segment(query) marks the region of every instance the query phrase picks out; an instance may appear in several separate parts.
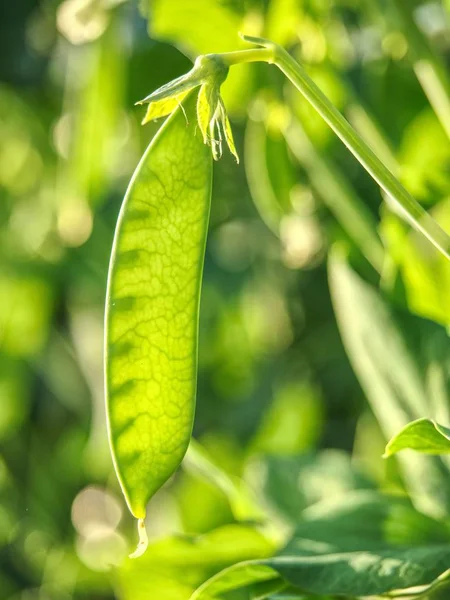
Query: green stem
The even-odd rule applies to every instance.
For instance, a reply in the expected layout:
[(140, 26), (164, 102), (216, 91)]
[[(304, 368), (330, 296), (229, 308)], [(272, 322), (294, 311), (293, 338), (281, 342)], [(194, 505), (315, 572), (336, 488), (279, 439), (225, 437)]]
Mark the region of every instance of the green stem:
[(223, 53), (219, 55), (228, 67), (238, 64), (253, 62), (266, 62), (270, 64), (274, 63), (274, 54), (272, 48), (268, 47), (267, 47), (238, 51)]
[(407, 191), (381, 161), (342, 115), (327, 98), (307, 74), (305, 70), (281, 47), (267, 40), (247, 36), (243, 36), (243, 40), (263, 46), (258, 51), (245, 51), (223, 54), (219, 56), (229, 66), (245, 61), (262, 60), (276, 65), (313, 106), (383, 190), (396, 204), (401, 212), (417, 230), (423, 233), (431, 243), (450, 260), (450, 238), (434, 220)]

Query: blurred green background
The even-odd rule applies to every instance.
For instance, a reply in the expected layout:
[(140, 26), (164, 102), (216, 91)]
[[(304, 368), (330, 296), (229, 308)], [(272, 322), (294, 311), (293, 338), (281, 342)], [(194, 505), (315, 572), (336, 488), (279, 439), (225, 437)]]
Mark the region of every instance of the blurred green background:
[(447, 461), (417, 457), (401, 463), (381, 460), (385, 440), (410, 419), (430, 415), (449, 425), (449, 378), (450, 268), (443, 258), (387, 208), (376, 185), (299, 94), (269, 64), (235, 66), (223, 88), (242, 164), (228, 155), (215, 165), (212, 211), (202, 294), (198, 394), (194, 435), (198, 442), (178, 473), (151, 502), (147, 527), (152, 543), (148, 556), (132, 563), (124, 559), (136, 542), (135, 524), (128, 513), (112, 468), (105, 428), (102, 365), (103, 310), (108, 262), (116, 218), (129, 177), (160, 123), (140, 127), (143, 110), (133, 104), (164, 83), (188, 70), (197, 54), (244, 48), (237, 31), (264, 36), (285, 45), (408, 189), (449, 230), (450, 221), (450, 75), (450, 15), (443, 3), (394, 0), (152, 0), (140, 3), (122, 0), (21, 0), (0, 5), (0, 598), (19, 600), (114, 599), (187, 600), (194, 587), (222, 567), (247, 558), (267, 556), (282, 548), (310, 505), (365, 490), (396, 491), (436, 519), (446, 519), (450, 505)]

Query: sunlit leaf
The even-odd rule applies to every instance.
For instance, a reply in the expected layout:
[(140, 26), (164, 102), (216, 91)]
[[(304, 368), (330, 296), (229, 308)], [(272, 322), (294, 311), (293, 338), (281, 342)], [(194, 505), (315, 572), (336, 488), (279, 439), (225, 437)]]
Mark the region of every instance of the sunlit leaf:
[(152, 120), (166, 116), (170, 114), (178, 107), (189, 92), (189, 90), (181, 93), (175, 96), (169, 98), (165, 98), (160, 100), (152, 101), (148, 106), (147, 111), (143, 120), (142, 121), (142, 126)]
[(428, 201), (432, 200), (436, 194), (445, 195), (450, 189), (450, 149), (447, 136), (431, 108), (427, 107), (410, 123), (403, 136), (399, 156), (401, 168), (402, 181), (415, 197)]
[(223, 141), (221, 126), (218, 120), (215, 117), (211, 122), (209, 126), (209, 136), (212, 152), (213, 158), (217, 161), (222, 157), (223, 147), (222, 143)]
[(235, 158), (237, 163), (239, 163), (239, 157), (237, 153), (234, 141), (230, 122), (222, 99), (220, 97), (219, 99), (220, 117), (226, 141), (229, 149)]
[[(448, 260), (439, 252), (429, 244), (416, 232), (412, 231), (395, 215), (391, 213), (385, 213), (381, 225), (381, 232), (388, 248), (393, 265), (399, 271), (391, 274), (390, 278), (385, 278), (385, 286), (393, 292), (396, 284), (401, 283), (408, 308), (417, 315), (430, 319), (444, 325), (450, 325), (450, 314), (448, 308), (450, 301), (450, 265)], [(446, 231), (450, 224), (450, 203), (445, 199), (433, 208), (433, 215)]]
[(29, 357), (38, 353), (44, 345), (49, 333), (49, 323), (53, 303), (52, 292), (48, 282), (38, 277), (19, 273), (11, 275), (8, 271), (2, 271), (0, 275), (0, 287), (2, 291), (0, 295), (0, 338), (3, 350), (8, 354), (18, 357)]
[(239, 42), (237, 35), (244, 15), (244, 3), (240, 0), (236, 2), (225, 3), (218, 0), (174, 0), (170, 4), (163, 0), (148, 0), (149, 31), (154, 37), (176, 41), (186, 41), (190, 50), (198, 54), (202, 54), (234, 50)]
[[(70, 159), (67, 165), (62, 162), (62, 168), (68, 168), (68, 176), (63, 178), (64, 184), (60, 192), (61, 199), (67, 198), (70, 202), (72, 196), (93, 204), (98, 203), (102, 199), (111, 174), (111, 163), (118, 158), (115, 152), (116, 146), (111, 144), (111, 132), (115, 130), (120, 119), (124, 89), (125, 60), (122, 23), (113, 15), (104, 34), (85, 48), (84, 53), (74, 52), (70, 54), (70, 66), (67, 76), (68, 107), (71, 111), (61, 123), (58, 132), (60, 136), (70, 136), (68, 152)], [(81, 68), (84, 74), (81, 86), (79, 74)], [(73, 124), (66, 119), (73, 118)], [(62, 139), (61, 144), (68, 143)]]
[(384, 456), (388, 457), (404, 449), (412, 449), (427, 454), (437, 455), (450, 453), (450, 429), (430, 419), (423, 418), (410, 423), (392, 438), (387, 445)]
[(215, 114), (219, 97), (218, 90), (213, 86), (209, 84), (205, 84), (201, 86), (198, 96), (197, 107), (197, 117), (199, 125), (203, 138), (205, 144), (210, 144), (211, 142), (209, 135), (209, 128)]

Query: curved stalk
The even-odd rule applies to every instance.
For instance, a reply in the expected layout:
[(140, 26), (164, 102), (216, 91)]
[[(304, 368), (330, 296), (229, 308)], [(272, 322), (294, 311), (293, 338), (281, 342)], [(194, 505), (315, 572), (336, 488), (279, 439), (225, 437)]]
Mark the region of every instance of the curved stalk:
[(440, 252), (450, 259), (450, 237), (408, 192), (337, 109), (333, 105), (308, 75), (302, 66), (280, 46), (267, 40), (243, 35), (243, 39), (251, 43), (258, 44), (260, 48), (217, 55), (228, 67), (243, 62), (263, 61), (276, 65), (311, 104), (323, 118), (386, 194), (392, 199), (399, 210), (409, 222), (429, 240)]

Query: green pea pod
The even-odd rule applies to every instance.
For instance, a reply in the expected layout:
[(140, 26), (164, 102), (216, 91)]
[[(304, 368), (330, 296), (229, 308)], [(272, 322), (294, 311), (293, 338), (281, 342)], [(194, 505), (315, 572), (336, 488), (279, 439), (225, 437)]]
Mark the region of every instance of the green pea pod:
[(196, 120), (196, 93), (191, 93), (166, 121), (147, 149), (132, 178), (121, 209), (115, 234), (110, 264), (106, 305), (105, 360), (106, 398), (110, 444), (117, 475), (130, 510), (139, 521), (140, 542), (134, 556), (142, 554), (146, 547), (144, 520), (147, 502), (177, 469), (188, 447), (192, 430), (196, 391), (199, 302), (210, 205), (212, 177), (212, 159), (210, 149), (204, 144)]

